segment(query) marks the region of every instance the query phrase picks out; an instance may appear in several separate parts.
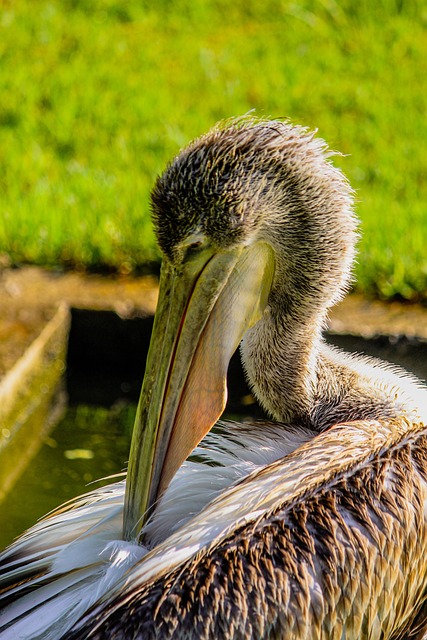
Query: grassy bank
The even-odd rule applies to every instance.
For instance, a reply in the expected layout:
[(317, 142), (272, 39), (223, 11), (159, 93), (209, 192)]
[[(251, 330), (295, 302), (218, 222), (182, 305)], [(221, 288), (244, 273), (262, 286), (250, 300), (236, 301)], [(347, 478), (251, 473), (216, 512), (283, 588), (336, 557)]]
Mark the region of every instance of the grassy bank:
[(356, 287), (370, 294), (427, 300), (427, 182), (424, 177), (427, 141), (427, 12), (421, 0), (344, 1), (236, 0), (184, 0), (152, 2), (108, 0), (2, 0), (0, 16), (0, 249), (4, 263), (28, 261), (41, 264), (115, 268), (127, 272), (158, 258), (149, 220), (148, 197), (154, 179), (178, 148), (222, 118), (256, 109), (259, 115), (284, 116), (313, 128), (334, 148), (346, 154), (338, 160), (356, 190), (362, 229)]

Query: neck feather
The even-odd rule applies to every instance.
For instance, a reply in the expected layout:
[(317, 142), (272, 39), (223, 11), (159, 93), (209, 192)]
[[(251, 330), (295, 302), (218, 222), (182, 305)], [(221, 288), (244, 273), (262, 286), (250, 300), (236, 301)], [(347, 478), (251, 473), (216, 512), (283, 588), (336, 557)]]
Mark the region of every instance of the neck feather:
[[(321, 338), (328, 310), (342, 296), (348, 282), (354, 251), (354, 222), (350, 216), (332, 219), (314, 213), (309, 217), (299, 217), (304, 225), (291, 227), (291, 234), (285, 224), (280, 227), (281, 236), (267, 238), (274, 248), (276, 257), (276, 271), (268, 305), (261, 320), (247, 332), (241, 345), (241, 353), (248, 380), (258, 401), (275, 420), (300, 424), (321, 431), (336, 423), (352, 420), (389, 418), (406, 416), (410, 420), (427, 420), (427, 392), (425, 387), (402, 371), (371, 359), (354, 357), (328, 347)], [(329, 235), (324, 232), (329, 227)]]

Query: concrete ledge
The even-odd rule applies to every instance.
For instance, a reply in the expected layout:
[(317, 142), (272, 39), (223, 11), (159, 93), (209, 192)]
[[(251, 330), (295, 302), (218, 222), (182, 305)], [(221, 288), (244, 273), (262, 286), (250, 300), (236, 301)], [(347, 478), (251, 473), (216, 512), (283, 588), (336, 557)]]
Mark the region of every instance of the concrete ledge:
[(427, 340), (427, 307), (422, 305), (397, 302), (387, 302), (376, 300), (369, 300), (358, 294), (351, 294), (331, 310), (328, 330), (333, 334), (358, 336), (368, 339), (379, 336), (402, 336)]
[(43, 439), (55, 422), (62, 407), (65, 406), (64, 395), (60, 393), (61, 378), (65, 370), (68, 339), (70, 324), (70, 313), (67, 305), (62, 303), (52, 318), (0, 382), (0, 500), (7, 493), (40, 446)]

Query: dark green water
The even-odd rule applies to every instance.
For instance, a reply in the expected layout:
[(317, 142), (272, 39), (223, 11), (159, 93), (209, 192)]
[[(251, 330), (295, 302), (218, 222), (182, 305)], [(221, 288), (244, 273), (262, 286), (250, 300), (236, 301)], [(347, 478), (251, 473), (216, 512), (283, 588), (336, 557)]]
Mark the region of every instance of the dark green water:
[(0, 549), (7, 545), (11, 540), (37, 521), (42, 516), (62, 503), (99, 485), (99, 479), (121, 472), (126, 468), (130, 442), (130, 436), (137, 405), (118, 402), (110, 409), (83, 405), (69, 408), (64, 417), (47, 439), (36, 456), (27, 468), (5, 500), (0, 505)]

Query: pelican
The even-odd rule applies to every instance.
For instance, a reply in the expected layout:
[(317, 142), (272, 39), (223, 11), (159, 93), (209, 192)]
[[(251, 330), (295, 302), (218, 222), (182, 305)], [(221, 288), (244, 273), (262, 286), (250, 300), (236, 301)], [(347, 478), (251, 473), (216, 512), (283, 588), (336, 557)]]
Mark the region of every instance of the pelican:
[[(220, 124), (182, 150), (156, 182), (152, 195), (153, 220), (163, 258), (159, 299), (133, 435), (127, 479), (89, 493), (58, 509), (21, 536), (0, 557), (0, 640), (173, 639), (204, 638), (378, 639), (421, 638), (426, 629), (427, 553), (427, 388), (407, 373), (372, 359), (346, 354), (325, 344), (322, 334), (329, 308), (342, 297), (348, 285), (358, 232), (351, 188), (332, 160), (326, 144), (305, 129), (280, 121), (244, 117)], [(254, 394), (272, 419), (268, 422), (216, 423), (225, 408), (227, 364), (239, 344), (245, 371)]]

